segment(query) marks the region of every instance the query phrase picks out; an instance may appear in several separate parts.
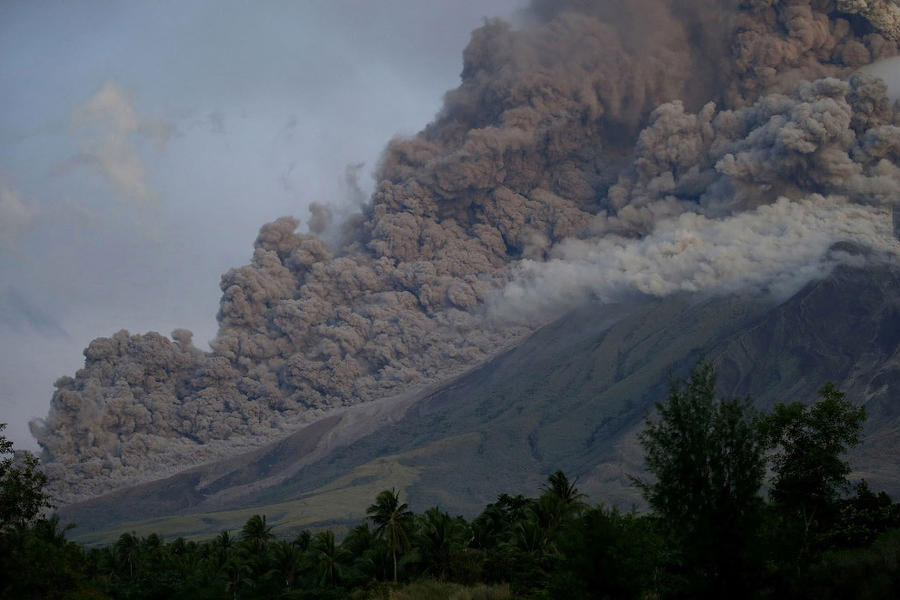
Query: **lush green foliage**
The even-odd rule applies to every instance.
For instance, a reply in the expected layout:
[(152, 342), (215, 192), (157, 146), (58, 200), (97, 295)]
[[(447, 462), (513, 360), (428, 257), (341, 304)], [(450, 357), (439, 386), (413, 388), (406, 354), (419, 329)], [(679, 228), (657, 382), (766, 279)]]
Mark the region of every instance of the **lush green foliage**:
[(790, 539), (795, 542), (787, 547), (788, 554), (782, 557), (784, 561), (793, 562), (799, 567), (822, 547), (821, 538), (835, 535), (833, 530), (839, 519), (839, 498), (850, 486), (847, 477), (852, 470), (843, 456), (848, 449), (859, 444), (865, 413), (864, 407), (855, 407), (829, 382), (820, 391), (821, 399), (809, 406), (796, 402), (787, 405), (779, 404), (763, 423), (763, 430), (774, 450), (770, 459), (774, 475), (770, 492), (774, 507), (786, 522), (792, 525)]
[(756, 538), (761, 519), (763, 503), (759, 493), (765, 473), (764, 440), (757, 415), (748, 399), (722, 400), (715, 397), (715, 373), (709, 364), (700, 364), (686, 381), (672, 384), (667, 401), (657, 403), (658, 421), (648, 420), (640, 439), (644, 449), (647, 468), (657, 478), (651, 483), (635, 480), (669, 537), (676, 542), (678, 554), (671, 559), (678, 564), (678, 585), (686, 597), (732, 597), (750, 587), (747, 580), (756, 576), (758, 558)]
[[(643, 514), (589, 505), (575, 482), (559, 471), (550, 475), (537, 498), (502, 494), (471, 521), (434, 507), (416, 515), (394, 489), (381, 492), (367, 511), (368, 518), (339, 540), (332, 530), (304, 531), (292, 539), (277, 539), (263, 514), (252, 516), (236, 536), (226, 530), (205, 543), (124, 533), (112, 546), (88, 550), (67, 540), (57, 517), (40, 516), (46, 501), (36, 463), (4, 461), (4, 481), (29, 502), (12, 502), (0, 534), (0, 597), (64, 599), (230, 599), (278, 598), (541, 599), (754, 597), (759, 598), (900, 598), (900, 506), (861, 481), (849, 497), (845, 451), (858, 442), (864, 413), (847, 402), (833, 386), (824, 386), (821, 399), (812, 405), (780, 405), (769, 415), (757, 415), (748, 400), (716, 399), (713, 369), (701, 364), (685, 382), (675, 383), (641, 436), (650, 479), (638, 483), (653, 511)], [(772, 476), (768, 500), (762, 493), (767, 466)], [(7, 454), (13, 449), (0, 434), (0, 450)]]
[(395, 489), (382, 491), (377, 497), (375, 503), (367, 509), (367, 514), (376, 526), (375, 535), (384, 541), (391, 552), (393, 561), (393, 573), (394, 581), (397, 582), (398, 575), (397, 554), (410, 548), (410, 534), (413, 523), (413, 516), (406, 503), (401, 503)]
[(0, 423), (0, 532), (18, 526), (24, 526), (32, 523), (43, 509), (50, 507), (47, 495), (42, 491), (47, 479), (39, 469), (37, 457), (28, 452), (14, 453), (12, 443), (1, 434), (6, 427), (6, 423)]

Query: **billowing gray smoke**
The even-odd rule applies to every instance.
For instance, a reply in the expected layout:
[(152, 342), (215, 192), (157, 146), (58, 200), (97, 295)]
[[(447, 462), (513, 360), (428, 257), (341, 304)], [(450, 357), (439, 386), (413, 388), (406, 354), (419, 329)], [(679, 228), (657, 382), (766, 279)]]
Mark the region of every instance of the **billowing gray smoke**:
[[(465, 52), (461, 86), (447, 94), (442, 113), (417, 137), (391, 141), (383, 155), (377, 190), (361, 214), (344, 221), (336, 250), (314, 234), (297, 233), (298, 221), (288, 216), (262, 226), (250, 264), (223, 275), (218, 335), (209, 354), (193, 347), (190, 333), (131, 335), (125, 332), (91, 342), (82, 371), (58, 381), (48, 418), (31, 426), (56, 489), (66, 499), (95, 494), (130, 481), (149, 478), (271, 438), (329, 408), (369, 400), (407, 386), (441, 379), (481, 360), (571, 302), (631, 292), (662, 295), (677, 291), (726, 292), (748, 286), (783, 295), (840, 260), (860, 260), (828, 249), (836, 241), (848, 238), (871, 248), (874, 259), (897, 252), (885, 206), (897, 200), (899, 188), (900, 118), (878, 79), (854, 73), (863, 65), (898, 53), (900, 9), (890, 1), (788, 0), (612, 0), (534, 1), (531, 24), (519, 32), (496, 20), (477, 30)], [(513, 311), (527, 319), (514, 328), (491, 317)], [(315, 214), (312, 231), (329, 229), (326, 209)]]

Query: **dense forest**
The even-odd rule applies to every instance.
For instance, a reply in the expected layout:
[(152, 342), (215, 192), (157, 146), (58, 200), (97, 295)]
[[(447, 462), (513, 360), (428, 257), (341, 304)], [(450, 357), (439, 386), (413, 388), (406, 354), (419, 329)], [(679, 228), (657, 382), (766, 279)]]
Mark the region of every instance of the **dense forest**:
[(859, 444), (865, 412), (828, 383), (813, 403), (779, 404), (769, 413), (757, 412), (749, 399), (718, 399), (713, 368), (701, 363), (685, 381), (674, 382), (641, 433), (647, 474), (634, 480), (650, 510), (621, 512), (600, 504), (592, 505), (562, 471), (550, 475), (537, 498), (502, 494), (471, 521), (434, 507), (420, 514), (412, 512), (395, 489), (381, 492), (366, 511), (367, 519), (338, 539), (333, 530), (303, 531), (293, 539), (277, 539), (263, 515), (254, 515), (239, 532), (222, 531), (215, 539), (199, 542), (123, 533), (112, 546), (88, 549), (66, 539), (66, 527), (53, 515), (37, 460), (26, 453), (14, 453), (10, 442), (0, 435), (0, 598), (44, 599), (465, 598), (900, 598), (900, 507), (883, 492), (874, 493), (863, 480), (851, 483), (846, 451)]

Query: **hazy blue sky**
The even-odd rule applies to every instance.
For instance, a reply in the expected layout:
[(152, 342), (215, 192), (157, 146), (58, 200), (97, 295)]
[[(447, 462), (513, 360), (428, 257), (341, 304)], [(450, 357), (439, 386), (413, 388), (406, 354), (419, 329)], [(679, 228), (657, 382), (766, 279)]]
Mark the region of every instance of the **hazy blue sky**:
[(372, 189), (371, 173), (382, 147), (393, 134), (412, 134), (429, 121), (440, 106), (442, 93), (458, 83), (462, 52), (471, 32), (487, 16), (511, 16), (526, 0), (335, 0), (280, 2), (42, 2), (8, 0), (0, 4), (0, 245), (0, 420), (9, 423), (7, 434), (18, 446), (36, 448), (25, 427), (28, 418), (46, 415), (54, 379), (79, 369), (87, 342), (124, 328), (134, 333), (188, 327), (201, 347), (215, 332), (219, 277), (227, 268), (247, 263), (258, 226), (283, 214), (295, 215), (306, 223), (308, 202), (344, 205), (350, 196), (342, 178), (346, 165), (364, 163), (359, 180), (366, 193)]

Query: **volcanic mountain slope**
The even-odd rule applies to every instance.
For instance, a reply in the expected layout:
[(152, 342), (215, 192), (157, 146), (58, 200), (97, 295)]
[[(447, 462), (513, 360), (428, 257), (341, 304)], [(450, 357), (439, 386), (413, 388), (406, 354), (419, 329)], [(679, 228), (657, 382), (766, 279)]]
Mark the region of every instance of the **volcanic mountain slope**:
[[(442, 111), (419, 135), (390, 142), (378, 167), (376, 192), (359, 214), (329, 232), (338, 240), (329, 246), (317, 216), (311, 233), (297, 232), (298, 221), (288, 216), (262, 226), (249, 264), (223, 275), (218, 334), (207, 353), (193, 346), (190, 333), (131, 335), (125, 331), (90, 342), (83, 370), (57, 381), (48, 416), (31, 424), (53, 492), (62, 502), (85, 498), (239, 452), (285, 434), (333, 408), (375, 400), (413, 386), (436, 383), (482, 362), (509, 343), (590, 297), (611, 305), (639, 292), (659, 299), (684, 292), (725, 293), (764, 286), (785, 297), (847, 259), (828, 255), (831, 244), (848, 239), (872, 249), (873, 256), (898, 256), (887, 209), (900, 199), (900, 114), (881, 81), (857, 72), (861, 66), (898, 54), (900, 8), (894, 0), (533, 0), (527, 24), (519, 29), (493, 19), (476, 31), (464, 53), (460, 87), (447, 93)], [(524, 457), (550, 461), (545, 441), (537, 438)], [(522, 315), (518, 328), (492, 317)]]
[(395, 486), (403, 490), (412, 507), (420, 511), (434, 504), (471, 516), (500, 492), (533, 494), (549, 472), (563, 468), (593, 499), (626, 507), (641, 502), (627, 475), (641, 473), (641, 454), (635, 436), (655, 402), (665, 396), (670, 378), (682, 376), (703, 356), (718, 366), (720, 391), (728, 395), (751, 395), (759, 407), (768, 408), (777, 402), (812, 401), (823, 382), (835, 381), (853, 401), (867, 405), (866, 443), (852, 458), (857, 475), (866, 477), (874, 487), (900, 494), (900, 448), (895, 444), (900, 426), (900, 269), (896, 265), (861, 268), (841, 267), (779, 305), (762, 296), (644, 298), (628, 307), (584, 306), (538, 331), (523, 343), (439, 389), (359, 406), (325, 418), (263, 450), (65, 508), (63, 518), (80, 523), (76, 535), (87, 541), (105, 539), (123, 526), (175, 535), (211, 535), (223, 528), (236, 528), (253, 512), (266, 512), (282, 533), (313, 524), (350, 523), (363, 517), (365, 507), (379, 489)]

